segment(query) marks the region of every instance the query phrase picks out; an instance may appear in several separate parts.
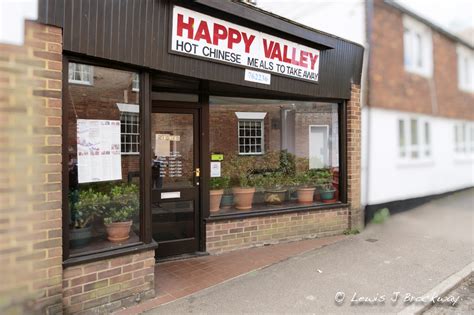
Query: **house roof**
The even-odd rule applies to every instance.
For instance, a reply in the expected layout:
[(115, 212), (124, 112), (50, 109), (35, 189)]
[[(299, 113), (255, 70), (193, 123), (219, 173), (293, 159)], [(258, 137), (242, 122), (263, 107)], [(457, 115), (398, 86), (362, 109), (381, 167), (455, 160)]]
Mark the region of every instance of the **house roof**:
[(472, 49), (474, 49), (473, 45), (467, 41), (447, 30), (438, 25), (437, 25), (432, 22), (408, 9), (402, 5), (391, 0), (384, 0), (384, 3), (419, 21), (428, 26), (442, 35), (447, 37), (452, 40), (460, 43)]

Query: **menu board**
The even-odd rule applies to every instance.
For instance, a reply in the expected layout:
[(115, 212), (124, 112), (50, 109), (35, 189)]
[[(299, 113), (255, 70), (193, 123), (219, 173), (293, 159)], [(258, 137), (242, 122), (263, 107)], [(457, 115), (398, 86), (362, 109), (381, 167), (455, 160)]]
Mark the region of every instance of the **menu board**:
[(182, 155), (178, 152), (171, 152), (169, 156), (159, 157), (158, 156), (158, 160), (160, 163), (160, 177), (182, 177), (183, 175)]
[(77, 119), (77, 152), (78, 174), (78, 182), (83, 183), (117, 180), (122, 180), (121, 162), (120, 121), (116, 120), (99, 120)]

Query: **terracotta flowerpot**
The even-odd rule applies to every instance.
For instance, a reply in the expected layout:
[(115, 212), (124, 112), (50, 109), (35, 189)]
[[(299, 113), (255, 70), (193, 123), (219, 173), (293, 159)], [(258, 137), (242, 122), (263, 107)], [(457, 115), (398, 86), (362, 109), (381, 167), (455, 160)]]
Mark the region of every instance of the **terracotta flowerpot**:
[(255, 191), (255, 187), (251, 188), (244, 188), (236, 187), (232, 189), (234, 196), (234, 198), (235, 208), (239, 210), (247, 210), (252, 208), (252, 203)]
[(308, 204), (313, 203), (313, 199), (315, 190), (315, 188), (311, 188), (309, 187), (307, 188), (301, 187), (297, 189), (298, 201), (299, 203)]
[(224, 191), (223, 189), (219, 190), (210, 190), (210, 212), (217, 212), (220, 210), (220, 206), (222, 198)]
[(132, 222), (132, 220), (124, 222), (114, 222), (110, 224), (105, 224), (106, 229), (108, 236), (108, 240), (112, 242), (119, 242), (127, 240), (130, 236), (129, 236), (131, 228)]

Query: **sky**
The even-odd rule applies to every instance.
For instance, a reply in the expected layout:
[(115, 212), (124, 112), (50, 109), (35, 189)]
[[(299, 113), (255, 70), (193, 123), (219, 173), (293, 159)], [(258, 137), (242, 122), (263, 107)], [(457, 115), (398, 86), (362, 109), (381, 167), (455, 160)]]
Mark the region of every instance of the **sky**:
[[(474, 27), (474, 0), (397, 0), (397, 2), (410, 9), (419, 15), (444, 28), (452, 32), (456, 32), (470, 27)], [(278, 3), (286, 4), (291, 3), (295, 4), (299, 2), (312, 3), (327, 6), (332, 4), (336, 5), (345, 4), (353, 4), (357, 2), (361, 2), (364, 0), (257, 0), (258, 4), (266, 5), (270, 3), (275, 6)]]

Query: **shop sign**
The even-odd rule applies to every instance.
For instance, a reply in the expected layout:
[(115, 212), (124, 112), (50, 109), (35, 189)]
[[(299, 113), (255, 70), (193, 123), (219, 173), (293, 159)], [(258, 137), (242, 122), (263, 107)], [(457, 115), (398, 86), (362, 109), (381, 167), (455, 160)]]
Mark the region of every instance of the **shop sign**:
[(236, 65), (248, 68), (252, 68), (290, 77), (317, 82), (319, 74), (319, 63), (320, 51), (315, 49), (280, 38), (231, 23), (175, 5), (173, 11), (173, 17), (171, 43), (171, 51), (174, 52)]

